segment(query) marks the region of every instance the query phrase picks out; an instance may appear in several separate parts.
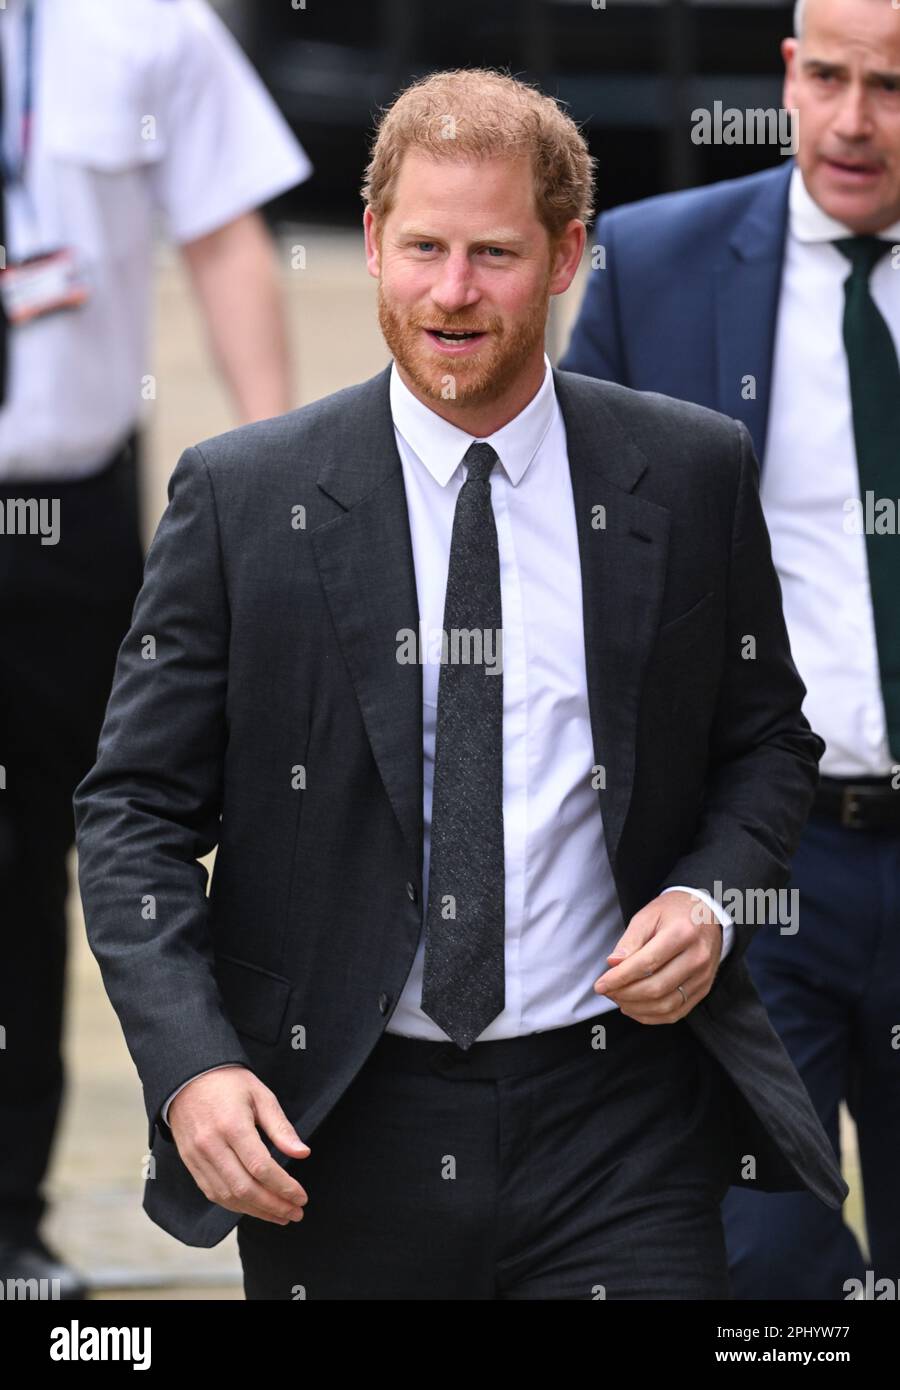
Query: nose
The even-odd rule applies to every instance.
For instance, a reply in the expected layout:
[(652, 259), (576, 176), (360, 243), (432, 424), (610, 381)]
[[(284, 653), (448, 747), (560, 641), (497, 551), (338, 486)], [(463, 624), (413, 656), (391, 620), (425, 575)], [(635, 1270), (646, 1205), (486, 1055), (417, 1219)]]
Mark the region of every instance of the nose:
[(860, 82), (850, 82), (847, 87), (838, 112), (834, 128), (834, 132), (839, 138), (849, 142), (857, 142), (867, 139), (871, 134), (868, 94)]
[(477, 302), (481, 296), (473, 281), (472, 268), (465, 252), (455, 253), (449, 255), (443, 264), (440, 274), (431, 289), (431, 296), (436, 306), (448, 315), (458, 312), (462, 309)]

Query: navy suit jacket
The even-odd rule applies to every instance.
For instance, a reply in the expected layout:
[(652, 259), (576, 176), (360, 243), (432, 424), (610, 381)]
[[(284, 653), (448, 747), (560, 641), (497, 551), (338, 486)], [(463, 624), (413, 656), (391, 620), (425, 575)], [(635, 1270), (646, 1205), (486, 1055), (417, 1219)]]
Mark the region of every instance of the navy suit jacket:
[(605, 269), (594, 269), (561, 368), (643, 390), (651, 390), (709, 407), (743, 421), (750, 431), (759, 465), (763, 469), (776, 319), (788, 216), (788, 191), (794, 160), (786, 159), (778, 167), (746, 177), (647, 199), (607, 212), (597, 221), (593, 241), (605, 249)]

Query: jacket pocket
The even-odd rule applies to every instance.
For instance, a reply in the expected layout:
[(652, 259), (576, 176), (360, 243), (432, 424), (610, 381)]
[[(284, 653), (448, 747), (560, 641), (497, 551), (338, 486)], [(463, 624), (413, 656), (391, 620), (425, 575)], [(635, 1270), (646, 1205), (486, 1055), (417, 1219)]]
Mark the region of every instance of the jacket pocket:
[(715, 595), (715, 591), (709, 591), (683, 613), (659, 627), (656, 638), (657, 646), (664, 646), (671, 640), (684, 646), (688, 645), (696, 635), (702, 635), (705, 630), (705, 621), (709, 607)]
[(216, 960), (215, 971), (220, 993), (228, 1016), (236, 1030), (272, 1046), (278, 1041), (293, 984), (291, 980), (268, 971), (252, 963), (228, 956), (219, 956)]

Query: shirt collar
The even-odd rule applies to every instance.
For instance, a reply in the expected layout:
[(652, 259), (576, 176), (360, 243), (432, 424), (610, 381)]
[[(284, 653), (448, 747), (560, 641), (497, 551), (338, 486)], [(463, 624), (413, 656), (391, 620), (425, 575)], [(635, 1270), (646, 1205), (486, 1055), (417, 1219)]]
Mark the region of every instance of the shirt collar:
[[(390, 377), (390, 407), (394, 426), (413, 452), (441, 486), (446, 486), (460, 464), (466, 451), (476, 438), (446, 420), (421, 401), (406, 387), (393, 362)], [(483, 439), (497, 451), (501, 465), (514, 486), (518, 485), (544, 439), (556, 412), (557, 405), (550, 360), (544, 354), (545, 373), (541, 387), (525, 408), (499, 430)]]
[[(792, 171), (789, 192), (789, 210), (790, 228), (792, 235), (802, 242), (823, 242), (856, 235), (851, 229), (825, 212), (812, 197), (807, 189), (799, 166), (795, 165)], [(894, 242), (900, 241), (900, 220), (876, 233), (880, 238)]]

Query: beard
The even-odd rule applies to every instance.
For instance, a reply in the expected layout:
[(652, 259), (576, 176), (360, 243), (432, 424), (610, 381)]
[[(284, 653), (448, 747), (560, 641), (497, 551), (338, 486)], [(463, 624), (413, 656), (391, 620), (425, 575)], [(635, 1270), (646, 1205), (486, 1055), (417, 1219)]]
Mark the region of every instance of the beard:
[[(510, 326), (501, 319), (481, 315), (464, 322), (442, 322), (439, 310), (425, 321), (415, 312), (408, 315), (390, 303), (384, 292), (383, 281), (378, 281), (378, 319), (385, 340), (392, 355), (423, 396), (438, 402), (489, 403), (503, 396), (533, 356), (537, 344), (543, 345), (549, 302), (549, 270), (541, 291), (530, 306), (524, 318)], [(438, 328), (449, 332), (482, 331), (488, 335), (469, 357), (444, 356), (425, 340), (424, 327)], [(448, 395), (448, 377), (452, 383), (452, 393)]]

